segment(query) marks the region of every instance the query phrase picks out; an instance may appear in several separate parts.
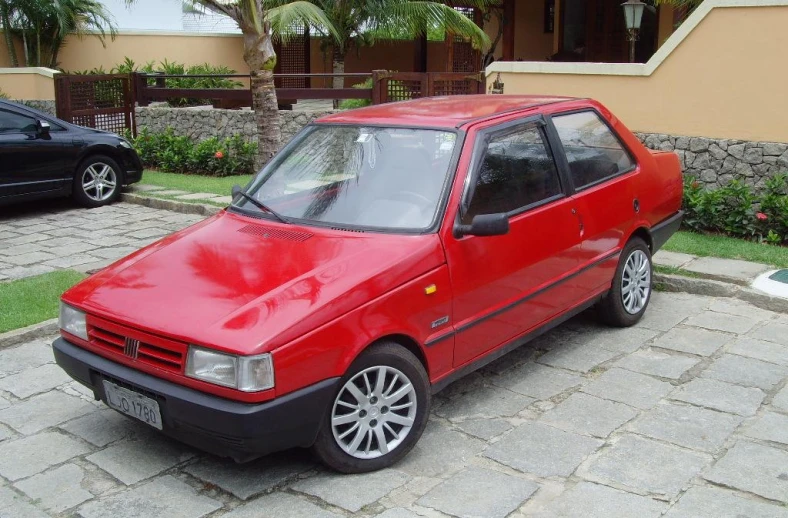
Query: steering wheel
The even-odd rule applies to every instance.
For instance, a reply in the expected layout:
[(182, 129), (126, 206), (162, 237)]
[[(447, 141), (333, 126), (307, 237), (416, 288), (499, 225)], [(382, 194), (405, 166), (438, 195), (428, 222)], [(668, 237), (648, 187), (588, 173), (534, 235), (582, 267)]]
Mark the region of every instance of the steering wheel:
[(396, 192), (391, 195), (393, 198), (397, 198), (404, 199), (407, 201), (416, 201), (419, 206), (428, 207), (434, 203), (424, 195), (411, 191), (404, 190)]

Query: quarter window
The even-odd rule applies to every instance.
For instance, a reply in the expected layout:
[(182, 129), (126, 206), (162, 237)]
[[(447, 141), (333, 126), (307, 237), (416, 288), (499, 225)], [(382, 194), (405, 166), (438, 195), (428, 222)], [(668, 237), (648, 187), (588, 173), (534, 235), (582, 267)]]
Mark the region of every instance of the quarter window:
[(32, 132), (36, 131), (37, 127), (36, 123), (36, 119), (5, 110), (0, 110), (0, 133), (9, 133)]
[(633, 165), (632, 159), (613, 133), (594, 111), (587, 111), (565, 115), (554, 116), (553, 121), (565, 151), (574, 185), (578, 189), (595, 183), (631, 169)]
[(463, 218), (463, 222), (467, 224), (477, 215), (513, 212), (549, 199), (561, 194), (561, 188), (557, 170), (553, 159), (545, 144), (544, 138), (540, 129), (534, 126), (521, 126), (509, 131), (494, 135), (486, 145), (484, 155), (468, 209)]

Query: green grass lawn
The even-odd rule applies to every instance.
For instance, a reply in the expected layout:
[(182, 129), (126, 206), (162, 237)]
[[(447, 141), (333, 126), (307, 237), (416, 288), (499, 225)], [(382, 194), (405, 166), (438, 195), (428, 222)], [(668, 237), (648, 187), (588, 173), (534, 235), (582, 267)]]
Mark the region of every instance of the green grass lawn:
[(0, 282), (0, 333), (34, 324), (58, 316), (59, 299), (63, 292), (84, 278), (84, 274), (71, 270), (61, 270), (45, 274), (9, 282)]
[(145, 169), (141, 183), (161, 186), (170, 189), (192, 192), (214, 193), (218, 195), (230, 196), (232, 186), (237, 183), (243, 187), (251, 180), (253, 175), (241, 175), (225, 177), (212, 177), (197, 175), (166, 173)]
[(773, 265), (777, 267), (788, 267), (788, 248), (757, 243), (734, 238), (714, 235), (707, 235), (684, 231), (679, 231), (663, 246), (665, 250), (701, 256), (709, 256), (732, 259), (737, 259)]

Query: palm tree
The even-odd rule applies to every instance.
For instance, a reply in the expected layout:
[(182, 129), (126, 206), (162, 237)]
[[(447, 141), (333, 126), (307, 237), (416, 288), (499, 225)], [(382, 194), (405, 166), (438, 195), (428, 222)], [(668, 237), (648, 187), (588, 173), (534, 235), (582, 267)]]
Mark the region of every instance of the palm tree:
[(280, 147), (281, 141), (278, 106), (274, 82), (273, 73), (277, 60), (272, 41), (273, 35), (286, 39), (299, 27), (306, 25), (319, 27), (333, 36), (337, 33), (325, 14), (318, 6), (306, 1), (266, 0), (190, 0), (214, 11), (228, 16), (236, 22), (242, 33), (244, 45), (244, 59), (250, 69), (252, 98), (258, 132), (258, 166), (268, 161)]
[[(419, 0), (310, 0), (323, 10), (337, 32), (331, 42), (334, 74), (343, 74), (345, 69), (345, 58), (353, 45), (372, 44), (377, 39), (389, 38), (393, 36), (411, 38), (424, 34), (432, 28), (452, 34), (470, 38), (476, 48), (483, 49), (489, 45), (489, 39), (482, 29), (470, 19), (449, 5), (437, 1)], [(454, 2), (458, 5), (485, 8), (498, 0), (467, 0), (463, 2)], [(344, 88), (344, 77), (334, 76), (333, 88)]]

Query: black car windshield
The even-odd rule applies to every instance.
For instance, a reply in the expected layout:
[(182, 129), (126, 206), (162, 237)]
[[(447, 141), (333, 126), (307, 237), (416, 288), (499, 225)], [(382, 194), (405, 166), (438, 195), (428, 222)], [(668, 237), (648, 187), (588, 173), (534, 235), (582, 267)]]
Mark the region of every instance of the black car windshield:
[[(456, 141), (456, 133), (448, 131), (386, 127), (368, 127), (349, 125), (316, 125), (309, 128), (253, 180), (248, 189), (250, 195), (289, 220), (302, 220), (336, 226), (369, 227), (387, 230), (424, 230), (430, 227), (436, 215), (443, 190), (449, 178), (449, 168)], [(258, 210), (250, 200), (238, 196), (233, 206), (248, 210)]]

